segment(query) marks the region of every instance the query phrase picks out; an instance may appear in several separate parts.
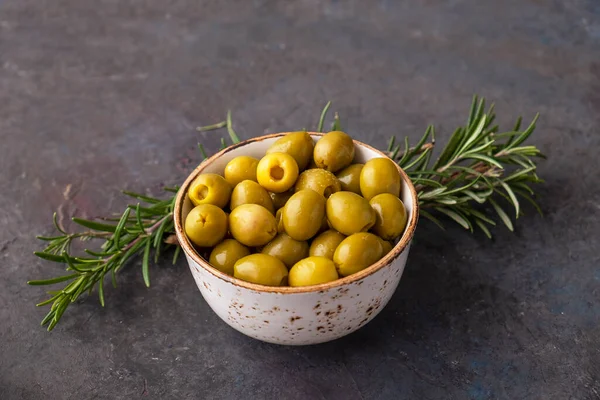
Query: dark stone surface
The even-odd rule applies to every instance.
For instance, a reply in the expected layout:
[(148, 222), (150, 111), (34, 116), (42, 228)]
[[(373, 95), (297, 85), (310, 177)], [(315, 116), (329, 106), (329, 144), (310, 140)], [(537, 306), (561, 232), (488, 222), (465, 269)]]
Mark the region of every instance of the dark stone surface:
[[(229, 2), (164, 1), (0, 0), (0, 277), (0, 399), (114, 399), (118, 398), (195, 399), (600, 399), (600, 141), (600, 7), (597, 0), (417, 1), (248, 1)], [(144, 288), (138, 262), (121, 274), (119, 291), (107, 286), (107, 306), (102, 310), (95, 298), (70, 308), (58, 328), (50, 334), (38, 325), (46, 310), (34, 308), (44, 291), (24, 285), (26, 280), (57, 275), (57, 265), (35, 259), (31, 252), (41, 247), (33, 235), (51, 232), (51, 212), (93, 216), (120, 209), (125, 203), (119, 189), (152, 190), (182, 181), (197, 161), (196, 144), (200, 139), (213, 152), (218, 146), (218, 133), (196, 134), (194, 126), (216, 122), (231, 107), (238, 132), (244, 137), (314, 126), (322, 105), (330, 98), (351, 135), (382, 147), (390, 134), (418, 136), (430, 121), (437, 124), (441, 141), (464, 119), (473, 92), (495, 100), (501, 123), (542, 113), (535, 141), (549, 157), (539, 170), (548, 183), (539, 189), (545, 218), (527, 209), (515, 235), (499, 227), (493, 241), (452, 228), (443, 233), (422, 220), (401, 285), (389, 305), (372, 323), (351, 336), (329, 344), (301, 348), (281, 347), (255, 342), (228, 328), (204, 303), (183, 260), (173, 267), (166, 260), (152, 270), (152, 288)]]

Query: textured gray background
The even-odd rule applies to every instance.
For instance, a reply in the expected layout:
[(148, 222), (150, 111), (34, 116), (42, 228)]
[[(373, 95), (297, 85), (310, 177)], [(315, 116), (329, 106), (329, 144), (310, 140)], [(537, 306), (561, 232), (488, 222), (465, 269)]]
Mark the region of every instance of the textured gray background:
[[(597, 0), (411, 1), (179, 1), (3, 0), (0, 8), (0, 399), (202, 398), (207, 399), (600, 399), (600, 145), (600, 4)], [(302, 348), (281, 347), (254, 342), (229, 328), (214, 315), (202, 299), (183, 260), (175, 267), (166, 261), (151, 269), (152, 288), (143, 287), (139, 264), (133, 264), (120, 277), (119, 291), (107, 286), (107, 306), (102, 310), (95, 299), (70, 308), (58, 328), (51, 335), (38, 325), (46, 310), (34, 308), (44, 291), (24, 285), (26, 280), (59, 274), (59, 266), (36, 259), (31, 252), (41, 247), (33, 235), (50, 232), (52, 211), (95, 217), (126, 205), (120, 188), (157, 191), (163, 184), (179, 184), (198, 161), (196, 145), (200, 139), (213, 152), (218, 146), (219, 133), (196, 134), (194, 126), (220, 121), (229, 107), (234, 111), (235, 128), (245, 138), (270, 132), (314, 126), (323, 103), (332, 100), (350, 134), (381, 147), (392, 133), (417, 139), (429, 122), (437, 123), (442, 141), (465, 117), (473, 92), (495, 100), (501, 123), (542, 113), (534, 140), (549, 157), (539, 170), (548, 183), (539, 189), (545, 219), (527, 209), (515, 235), (500, 227), (493, 242), (453, 227), (444, 233), (422, 220), (401, 286), (386, 309), (372, 323), (351, 336), (329, 344)], [(67, 185), (71, 185), (70, 200), (62, 195)]]

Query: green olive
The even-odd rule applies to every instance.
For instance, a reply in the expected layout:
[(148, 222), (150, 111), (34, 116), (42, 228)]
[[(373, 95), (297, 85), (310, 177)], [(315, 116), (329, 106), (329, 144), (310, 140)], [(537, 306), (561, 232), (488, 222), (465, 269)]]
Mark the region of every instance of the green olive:
[(256, 182), (249, 180), (244, 180), (235, 186), (231, 195), (230, 208), (232, 210), (243, 204), (257, 204), (262, 206), (269, 210), (272, 213), (274, 213), (274, 207), (271, 198), (266, 190)]
[(338, 172), (336, 175), (341, 184), (341, 190), (353, 192), (357, 194), (361, 195), (360, 186), (360, 175), (364, 164), (353, 164)]
[(286, 191), (288, 192), (278, 193), (268, 192), (274, 207), (276, 211), (277, 210), (278, 210), (284, 206), (285, 204), (293, 194), (295, 192), (291, 191)]
[(266, 152), (267, 154), (277, 152), (287, 153), (293, 157), (297, 163), (299, 170), (301, 171), (305, 169), (312, 158), (314, 146), (314, 142), (310, 135), (305, 131), (299, 131), (290, 133), (280, 138), (272, 144)]
[(293, 239), (285, 233), (280, 233), (260, 251), (261, 253), (270, 255), (275, 257), (282, 261), (287, 266), (285, 267), (290, 268), (298, 261), (308, 256), (308, 243), (305, 241), (297, 241)]
[(382, 193), (389, 193), (399, 198), (401, 190), (401, 179), (397, 164), (387, 158), (375, 158), (366, 162), (360, 174), (360, 189), (363, 197), (369, 200), (375, 196)]
[(238, 260), (234, 266), (234, 277), (248, 282), (270, 286), (282, 286), (287, 284), (288, 270), (280, 260), (270, 255), (257, 253), (249, 255)]
[(359, 232), (367, 231), (372, 227), (376, 220), (376, 216), (375, 212), (366, 200), (362, 197), (352, 192), (341, 191), (333, 194), (327, 199), (326, 208), (326, 214), (330, 224), (334, 229), (346, 235), (350, 235)]
[(348, 276), (366, 268), (376, 262), (381, 258), (383, 250), (381, 242), (379, 238), (371, 233), (361, 232), (349, 236), (340, 243), (334, 254), (333, 260), (340, 276)]
[(316, 256), (325, 257), (333, 261), (333, 256), (335, 251), (338, 246), (346, 237), (346, 236), (334, 230), (327, 230), (314, 238), (311, 244), (309, 251), (309, 256)]
[(282, 215), (283, 225), (286, 233), (295, 240), (302, 241), (307, 240), (314, 236), (320, 229), (325, 212), (325, 198), (317, 192), (309, 189), (305, 189), (297, 192), (291, 197), (283, 208)]
[(282, 193), (293, 187), (298, 177), (299, 171), (298, 166), (294, 158), (290, 155), (286, 153), (274, 152), (265, 155), (259, 162), (257, 168), (257, 180), (260, 185), (269, 191), (276, 193)]
[(345, 133), (340, 131), (331, 131), (322, 137), (315, 145), (313, 156), (315, 162), (318, 167), (334, 173), (350, 165), (354, 159), (355, 149), (352, 138)]
[(232, 210), (229, 217), (229, 229), (233, 237), (242, 244), (252, 247), (261, 246), (266, 244), (273, 239), (277, 233), (276, 219), (271, 212), (262, 206), (255, 204), (243, 204)]
[(188, 214), (185, 220), (185, 232), (189, 239), (196, 245), (202, 247), (206, 247), (213, 246), (220, 242), (225, 236), (227, 232), (227, 214), (220, 208), (211, 204), (200, 204), (191, 210)]
[(259, 160), (253, 157), (247, 156), (238, 156), (227, 163), (224, 172), (224, 179), (233, 187), (245, 180), (249, 180), (257, 182), (256, 171)]
[(233, 275), (235, 262), (244, 257), (251, 254), (250, 250), (245, 246), (233, 239), (226, 239), (214, 247), (209, 256), (209, 263), (217, 269), (229, 275)]
[(384, 240), (380, 238), (379, 238), (381, 242), (382, 246), (382, 257), (386, 255), (393, 249), (394, 245), (389, 241)]
[(212, 204), (222, 208), (228, 204), (232, 190), (232, 186), (220, 175), (211, 173), (206, 173), (198, 176), (192, 183), (188, 192), (188, 196), (192, 203), (196, 206), (200, 204)]
[(373, 232), (385, 240), (392, 240), (402, 235), (407, 223), (407, 214), (406, 209), (402, 201), (397, 197), (388, 193), (385, 193), (374, 196), (369, 203), (376, 213), (376, 221), (372, 228)]
[(295, 185), (295, 190), (296, 192), (307, 189), (312, 189), (326, 198), (328, 198), (331, 194), (341, 190), (341, 183), (334, 174), (324, 169), (317, 168), (307, 170), (301, 173), (298, 178)]
[(290, 269), (288, 278), (290, 286), (294, 287), (316, 285), (333, 281), (339, 278), (335, 265), (332, 260), (324, 257), (313, 256), (303, 259), (298, 262)]

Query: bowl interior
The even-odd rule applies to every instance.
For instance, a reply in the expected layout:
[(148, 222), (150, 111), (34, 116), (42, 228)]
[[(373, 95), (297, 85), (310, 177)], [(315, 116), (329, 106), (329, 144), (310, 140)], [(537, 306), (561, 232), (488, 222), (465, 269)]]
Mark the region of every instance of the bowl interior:
[[(198, 262), (215, 275), (240, 285), (255, 288), (261, 287), (270, 290), (275, 290), (270, 287), (248, 283), (226, 275), (212, 267), (194, 248), (183, 231), (183, 225), (186, 218), (193, 206), (187, 195), (187, 191), (192, 181), (201, 173), (212, 173), (223, 174), (226, 164), (234, 158), (242, 155), (251, 156), (259, 159), (263, 157), (270, 145), (286, 133), (281, 133), (252, 139), (226, 149), (204, 161), (187, 179), (181, 189), (177, 203), (175, 210), (175, 223), (178, 238), (185, 252), (189, 255), (196, 256)], [(412, 238), (415, 229), (418, 216), (418, 211), (416, 203), (416, 193), (414, 187), (405, 173), (401, 170), (402, 184), (401, 198), (407, 210), (408, 216), (407, 226), (403, 235), (395, 244), (394, 249), (375, 264), (360, 272), (330, 283), (336, 283), (341, 284), (347, 281), (358, 279), (376, 270), (384, 264), (388, 263), (399, 255)], [(355, 141), (355, 163), (364, 163), (370, 159), (385, 157), (383, 153), (361, 142)], [(299, 288), (281, 287), (276, 291), (306, 291), (313, 287), (303, 287)], [(315, 142), (323, 135), (310, 132), (311, 136)], [(320, 285), (316, 285), (314, 290), (319, 290)]]

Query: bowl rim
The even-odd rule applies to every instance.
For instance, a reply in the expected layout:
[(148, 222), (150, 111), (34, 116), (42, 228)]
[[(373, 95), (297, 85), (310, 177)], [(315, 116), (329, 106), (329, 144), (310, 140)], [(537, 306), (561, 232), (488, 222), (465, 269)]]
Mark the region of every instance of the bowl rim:
[[(177, 193), (173, 215), (176, 234), (178, 241), (184, 252), (209, 273), (222, 280), (235, 286), (260, 292), (266, 292), (284, 294), (318, 292), (340, 287), (360, 281), (370, 275), (388, 265), (406, 250), (414, 235), (419, 217), (419, 209), (417, 193), (412, 181), (400, 166), (394, 162), (402, 178), (407, 184), (413, 205), (410, 215), (410, 221), (401, 238), (389, 253), (377, 262), (354, 274), (329, 282), (316, 285), (296, 287), (284, 286), (268, 286), (247, 282), (224, 273), (213, 267), (197, 252), (185, 234), (183, 227), (182, 214), (185, 197), (192, 182), (210, 164), (223, 155), (233, 150), (253, 143), (284, 136), (292, 132), (281, 132), (261, 136), (245, 140), (227, 147), (201, 162), (199, 166), (191, 172)], [(364, 147), (376, 153), (385, 158), (390, 158), (381, 151), (367, 144), (353, 139), (354, 144)], [(323, 136), (325, 133), (306, 131), (310, 136)]]

